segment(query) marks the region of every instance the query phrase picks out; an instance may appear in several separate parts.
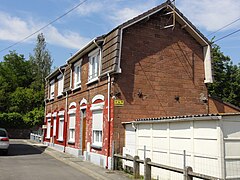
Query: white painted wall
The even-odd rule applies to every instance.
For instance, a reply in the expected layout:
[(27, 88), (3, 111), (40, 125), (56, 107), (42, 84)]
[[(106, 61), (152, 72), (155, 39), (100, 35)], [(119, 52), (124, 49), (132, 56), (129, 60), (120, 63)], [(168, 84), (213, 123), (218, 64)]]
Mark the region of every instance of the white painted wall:
[[(186, 165), (193, 168), (194, 172), (201, 173), (215, 177), (224, 178), (225, 174), (230, 178), (236, 177), (240, 179), (240, 171), (237, 171), (240, 167), (240, 116), (215, 116), (211, 117), (197, 118), (175, 119), (166, 121), (162, 120), (159, 121), (139, 123), (135, 124), (136, 132), (131, 124), (126, 124), (126, 135), (124, 151), (124, 155), (132, 155), (130, 156), (138, 155), (140, 159), (144, 159), (144, 146), (146, 146), (146, 156), (150, 158), (154, 162), (180, 168), (183, 168), (183, 151), (186, 150)], [(165, 179), (183, 179), (183, 175), (156, 168), (152, 168), (152, 175), (154, 178)], [(144, 173), (142, 165), (140, 168), (141, 175)], [(132, 166), (132, 163), (127, 163), (124, 165)], [(135, 147), (132, 145), (135, 141)]]

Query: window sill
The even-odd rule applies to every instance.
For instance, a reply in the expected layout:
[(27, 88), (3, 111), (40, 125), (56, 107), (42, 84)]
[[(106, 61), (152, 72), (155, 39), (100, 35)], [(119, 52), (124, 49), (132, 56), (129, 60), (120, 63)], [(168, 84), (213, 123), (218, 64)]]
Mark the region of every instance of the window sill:
[(75, 144), (75, 141), (71, 140), (70, 141), (69, 139), (68, 144)]
[(50, 140), (50, 137), (45, 137), (45, 139)]
[(52, 99), (49, 99), (49, 101), (54, 101), (54, 98), (50, 98)]
[(57, 139), (58, 142), (63, 142), (65, 140), (61, 139)]
[(97, 78), (93, 78), (93, 79), (87, 81), (89, 82), (85, 83), (88, 85), (98, 81), (98, 77)]
[(102, 148), (102, 146), (100, 145), (93, 144), (90, 146), (94, 149), (101, 150)]
[(64, 95), (62, 94), (61, 94), (56, 97), (59, 98), (60, 98)]
[(74, 91), (81, 89), (81, 86), (78, 86), (74, 88), (71, 90)]

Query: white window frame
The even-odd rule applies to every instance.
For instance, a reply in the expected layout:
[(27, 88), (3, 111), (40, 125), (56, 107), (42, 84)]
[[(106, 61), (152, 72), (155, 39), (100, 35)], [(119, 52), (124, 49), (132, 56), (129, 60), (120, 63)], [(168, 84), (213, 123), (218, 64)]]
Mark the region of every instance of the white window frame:
[(63, 74), (61, 74), (57, 77), (58, 81), (58, 97), (62, 96), (62, 94), (64, 86), (64, 81)]
[(49, 139), (50, 139), (51, 127), (51, 119), (49, 116), (47, 119), (47, 133), (46, 138)]
[(88, 54), (89, 60), (89, 66), (88, 83), (91, 83), (98, 80), (98, 78), (100, 70), (99, 71), (100, 63), (100, 49), (98, 48), (96, 49), (90, 53)]
[[(103, 131), (103, 108), (104, 102), (96, 104), (93, 104), (91, 108), (92, 112), (92, 145), (93, 147), (102, 148)], [(94, 119), (96, 118), (101, 118), (99, 119)]]
[[(81, 87), (81, 71), (82, 59), (80, 60), (74, 64), (74, 83), (73, 88), (76, 89)], [(79, 69), (79, 70), (77, 73), (77, 69)]]
[(53, 80), (49, 83), (50, 85), (49, 93), (50, 91), (49, 95), (49, 99), (51, 100), (54, 99), (55, 83), (55, 81)]
[(58, 113), (59, 119), (58, 134), (58, 139), (56, 140), (60, 141), (63, 141), (63, 137), (64, 127), (64, 111), (61, 111)]
[(76, 119), (76, 108), (72, 109), (70, 109), (68, 113), (69, 115), (69, 126), (68, 130), (69, 128), (68, 139), (68, 143), (75, 143), (75, 135)]
[(56, 118), (57, 113), (55, 113), (57, 112), (53, 113), (52, 117), (53, 115), (53, 137), (56, 136), (56, 132), (57, 126), (56, 128), (57, 122), (57, 116)]

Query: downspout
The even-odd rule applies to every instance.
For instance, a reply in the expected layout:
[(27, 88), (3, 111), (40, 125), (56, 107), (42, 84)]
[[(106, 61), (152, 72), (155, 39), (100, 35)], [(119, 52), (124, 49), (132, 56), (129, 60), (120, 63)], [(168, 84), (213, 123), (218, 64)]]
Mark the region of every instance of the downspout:
[(66, 150), (67, 138), (67, 131), (68, 117), (68, 93), (66, 90), (66, 94), (65, 109), (65, 119), (64, 123), (65, 121), (64, 126), (64, 133), (65, 131), (64, 136), (64, 151), (63, 152), (67, 151)]
[(111, 90), (111, 77), (109, 73), (107, 74), (108, 78), (108, 113), (107, 111), (108, 115), (108, 138), (107, 153), (107, 163), (106, 168), (107, 170), (109, 166), (108, 165), (109, 161), (108, 163), (108, 159), (110, 154), (110, 139), (111, 135), (110, 137), (111, 127), (110, 128), (111, 124), (111, 120), (110, 116), (111, 110), (110, 112), (111, 104), (110, 96)]

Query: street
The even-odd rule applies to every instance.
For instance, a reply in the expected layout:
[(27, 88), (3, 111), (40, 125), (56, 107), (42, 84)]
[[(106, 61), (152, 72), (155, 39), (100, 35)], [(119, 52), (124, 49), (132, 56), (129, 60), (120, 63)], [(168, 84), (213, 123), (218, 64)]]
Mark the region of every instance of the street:
[(87, 180), (92, 180), (93, 178), (58, 160), (36, 148), (32, 146), (27, 144), (21, 140), (11, 140), (10, 142), (9, 155), (7, 156), (0, 154), (0, 180), (39, 180), (48, 179), (67, 180), (65, 179), (72, 180), (80, 179)]

